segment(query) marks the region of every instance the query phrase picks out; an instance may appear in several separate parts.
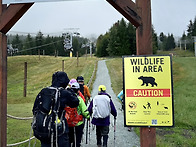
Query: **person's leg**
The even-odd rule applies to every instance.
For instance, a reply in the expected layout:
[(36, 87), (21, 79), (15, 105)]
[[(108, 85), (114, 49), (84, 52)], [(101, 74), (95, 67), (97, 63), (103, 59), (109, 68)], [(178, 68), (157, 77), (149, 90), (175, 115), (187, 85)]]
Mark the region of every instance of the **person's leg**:
[(76, 133), (76, 147), (80, 147), (81, 145), (81, 141), (83, 133), (84, 124), (82, 124), (80, 125), (75, 127)]
[(108, 137), (109, 130), (109, 126), (104, 126), (101, 131), (101, 135), (103, 136), (103, 147), (107, 147)]
[(51, 142), (45, 142), (41, 141), (41, 147), (51, 147)]
[(71, 147), (71, 143), (74, 143), (74, 127), (69, 127), (69, 135), (68, 133), (69, 141), (69, 147)]
[(96, 133), (97, 141), (97, 145), (100, 146), (102, 145), (101, 138), (101, 126), (96, 126)]
[(58, 137), (58, 147), (69, 147), (70, 146), (69, 142), (69, 138), (68, 133), (66, 133)]

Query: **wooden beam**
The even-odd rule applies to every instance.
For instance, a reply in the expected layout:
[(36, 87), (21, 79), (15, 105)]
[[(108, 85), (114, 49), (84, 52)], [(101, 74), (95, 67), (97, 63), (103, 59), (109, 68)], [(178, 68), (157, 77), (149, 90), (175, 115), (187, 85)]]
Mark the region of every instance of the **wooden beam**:
[(141, 24), (141, 18), (136, 6), (136, 4), (131, 0), (106, 0), (118, 11), (126, 18), (136, 27), (139, 27)]
[(0, 0), (0, 146), (2, 147), (6, 147), (7, 145), (7, 38), (6, 34), (12, 27), (24, 14), (33, 4), (34, 3), (20, 4), (10, 4), (7, 8), (7, 5), (3, 5), (2, 2), (2, 0)]
[(137, 9), (141, 10), (141, 15), (142, 25), (139, 26), (136, 30), (136, 39), (137, 51), (137, 55), (149, 55), (153, 54), (152, 47), (152, 30), (151, 13), (151, 0), (136, 0)]
[(6, 147), (7, 145), (7, 38), (5, 34), (0, 33), (0, 146), (2, 147)]
[(4, 33), (5, 35), (12, 27), (24, 14), (34, 3), (26, 3), (24, 4), (10, 4), (7, 8), (2, 14), (0, 17), (0, 32)]

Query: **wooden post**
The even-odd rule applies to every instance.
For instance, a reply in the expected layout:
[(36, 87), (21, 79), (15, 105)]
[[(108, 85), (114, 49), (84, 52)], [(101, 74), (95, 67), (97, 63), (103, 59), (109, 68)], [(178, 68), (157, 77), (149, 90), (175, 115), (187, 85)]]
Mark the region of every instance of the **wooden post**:
[(27, 62), (24, 62), (24, 94), (23, 92), (24, 95), (22, 96), (26, 97), (27, 91)]
[(38, 49), (38, 53), (39, 59), (40, 61), (40, 49)]
[[(140, 12), (142, 23), (137, 29), (136, 32), (137, 55), (151, 55), (153, 54), (152, 45), (152, 32), (151, 13), (151, 0), (136, 0), (136, 4), (138, 9), (141, 13)], [(143, 127), (145, 128), (140, 128), (140, 143), (141, 147), (156, 147), (156, 128), (147, 128)]]
[(6, 147), (7, 145), (7, 39), (6, 34), (12, 27), (23, 15), (33, 4), (34, 3), (22, 4), (11, 4), (7, 7), (6, 3), (5, 5), (2, 4), (2, 0), (0, 0), (0, 146), (2, 147)]
[(140, 12), (142, 23), (137, 29), (136, 32), (136, 37), (137, 51), (137, 55), (151, 55), (153, 53), (152, 50), (152, 31), (151, 14), (151, 0), (136, 0), (136, 4), (139, 12)]
[(77, 52), (77, 68), (79, 63), (78, 51)]
[(2, 147), (6, 147), (7, 145), (7, 38), (5, 34), (1, 33), (0, 34), (0, 146)]
[(62, 70), (64, 73), (64, 60), (62, 60)]
[(87, 58), (87, 48), (86, 50), (86, 60)]

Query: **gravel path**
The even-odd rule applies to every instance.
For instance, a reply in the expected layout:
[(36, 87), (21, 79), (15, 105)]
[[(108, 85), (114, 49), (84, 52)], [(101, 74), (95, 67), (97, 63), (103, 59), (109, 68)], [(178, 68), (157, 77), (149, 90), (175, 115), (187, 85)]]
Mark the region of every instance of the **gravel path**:
[[(117, 110), (117, 114), (116, 131), (115, 135), (116, 133), (115, 146), (114, 143), (114, 131), (113, 122), (114, 122), (112, 114), (111, 117), (110, 122), (111, 122), (110, 126), (110, 130), (108, 143), (108, 147), (138, 147), (140, 146), (140, 142), (138, 137), (135, 133), (134, 131), (129, 132), (125, 126), (124, 128), (124, 119), (123, 112), (119, 109), (121, 108), (121, 104), (118, 101), (116, 96), (111, 87), (111, 82), (107, 67), (105, 63), (105, 60), (102, 60), (98, 62), (98, 67), (96, 77), (96, 79), (93, 85), (93, 89), (91, 94), (92, 98), (98, 93), (98, 86), (102, 84), (106, 86), (106, 91), (112, 96), (112, 100)], [(91, 123), (90, 128), (90, 142), (88, 137), (88, 144), (86, 144), (86, 126), (85, 126), (83, 139), (82, 146), (83, 147), (96, 147), (96, 134), (95, 128), (93, 131), (93, 126)]]

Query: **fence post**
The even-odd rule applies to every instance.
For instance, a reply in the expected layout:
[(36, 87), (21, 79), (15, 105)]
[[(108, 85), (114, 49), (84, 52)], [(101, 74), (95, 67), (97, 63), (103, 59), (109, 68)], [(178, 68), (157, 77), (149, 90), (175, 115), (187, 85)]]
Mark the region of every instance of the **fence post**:
[(79, 63), (78, 51), (77, 52), (77, 68)]
[(194, 36), (194, 44), (195, 54), (195, 58), (196, 56), (196, 36)]
[(64, 73), (64, 60), (62, 60), (62, 70)]
[(24, 62), (24, 97), (26, 97), (27, 89), (27, 62)]
[(40, 59), (40, 49), (38, 49), (39, 61)]

